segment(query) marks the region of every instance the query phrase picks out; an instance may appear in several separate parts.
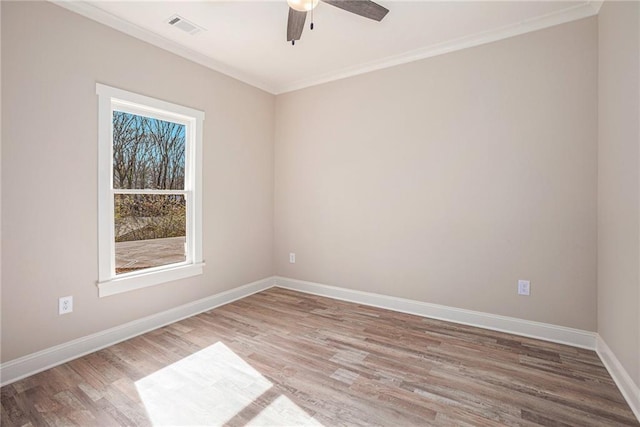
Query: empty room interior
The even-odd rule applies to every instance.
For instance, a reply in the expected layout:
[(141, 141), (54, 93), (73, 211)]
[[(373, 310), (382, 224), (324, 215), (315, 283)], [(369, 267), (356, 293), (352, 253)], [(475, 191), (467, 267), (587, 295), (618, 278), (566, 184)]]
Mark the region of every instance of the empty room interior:
[(455, 1), (329, 0), (140, 2), (3, 0), (0, 4), (1, 70), (1, 319), (0, 339), (1, 425), (6, 426), (345, 425), (426, 426), (640, 426), (640, 1)]

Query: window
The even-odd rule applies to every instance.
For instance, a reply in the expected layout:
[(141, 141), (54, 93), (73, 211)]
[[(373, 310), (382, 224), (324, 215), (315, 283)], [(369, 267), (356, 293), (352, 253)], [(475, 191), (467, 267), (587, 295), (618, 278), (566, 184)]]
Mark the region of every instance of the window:
[(99, 175), (98, 180), (99, 274), (98, 289), (101, 297), (201, 274), (203, 269), (201, 230), (201, 153), (204, 112), (107, 86), (97, 83), (96, 90), (99, 100)]

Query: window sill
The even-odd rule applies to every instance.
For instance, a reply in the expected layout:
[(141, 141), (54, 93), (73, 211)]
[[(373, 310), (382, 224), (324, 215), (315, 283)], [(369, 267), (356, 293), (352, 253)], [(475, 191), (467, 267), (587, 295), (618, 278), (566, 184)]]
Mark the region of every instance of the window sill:
[(99, 297), (104, 297), (130, 291), (160, 284), (190, 277), (202, 274), (205, 263), (201, 263), (191, 264), (178, 266), (162, 270), (158, 270), (122, 277), (118, 277), (106, 281), (98, 282)]

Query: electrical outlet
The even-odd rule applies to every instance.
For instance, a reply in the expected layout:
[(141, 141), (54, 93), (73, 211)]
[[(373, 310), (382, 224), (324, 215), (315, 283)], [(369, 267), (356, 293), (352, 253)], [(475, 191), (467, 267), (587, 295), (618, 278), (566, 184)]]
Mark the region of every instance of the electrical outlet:
[(293, 264), (296, 262), (295, 257), (295, 253), (290, 253), (289, 256), (289, 262)]
[(529, 296), (530, 294), (530, 281), (528, 280), (518, 280), (518, 294), (521, 295)]
[(73, 297), (71, 296), (66, 296), (68, 297), (63, 297), (59, 298), (59, 315), (70, 313), (73, 311)]

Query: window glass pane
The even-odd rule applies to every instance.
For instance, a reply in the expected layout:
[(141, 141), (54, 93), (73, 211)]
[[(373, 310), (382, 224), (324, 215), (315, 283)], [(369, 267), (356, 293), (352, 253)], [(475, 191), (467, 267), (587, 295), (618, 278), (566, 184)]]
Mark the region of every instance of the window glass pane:
[(184, 189), (185, 165), (185, 125), (114, 110), (113, 115), (113, 187), (117, 189)]
[(114, 198), (115, 236), (115, 249), (116, 275), (138, 270), (186, 261), (185, 245), (186, 237), (186, 201), (184, 195), (115, 194)]

